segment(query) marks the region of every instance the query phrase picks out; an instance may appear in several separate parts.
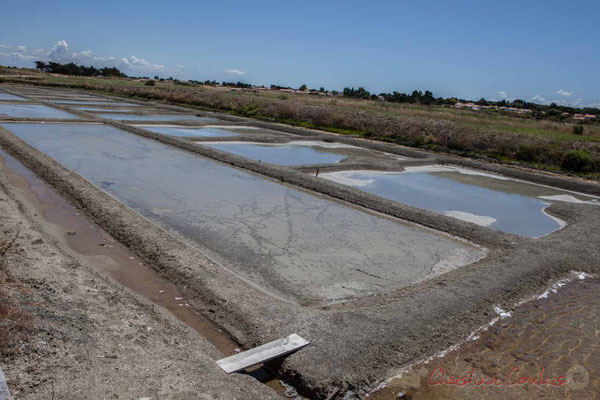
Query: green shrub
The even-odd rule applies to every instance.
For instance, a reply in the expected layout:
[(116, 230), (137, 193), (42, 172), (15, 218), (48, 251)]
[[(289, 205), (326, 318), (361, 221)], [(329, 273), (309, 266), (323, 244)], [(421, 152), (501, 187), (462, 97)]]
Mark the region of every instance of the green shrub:
[(572, 131), (573, 134), (578, 135), (582, 135), (584, 130), (584, 127), (581, 125), (574, 125)]
[(150, 86), (155, 86), (155, 81), (153, 80), (149, 80), (145, 82), (145, 85)]
[(587, 172), (591, 171), (593, 167), (593, 163), (590, 155), (588, 152), (579, 150), (571, 150), (566, 153), (563, 158), (561, 163), (561, 167), (563, 170), (577, 172)]
[(538, 149), (536, 146), (529, 144), (524, 144), (520, 146), (515, 155), (515, 158), (520, 161), (529, 162), (535, 162), (538, 157)]

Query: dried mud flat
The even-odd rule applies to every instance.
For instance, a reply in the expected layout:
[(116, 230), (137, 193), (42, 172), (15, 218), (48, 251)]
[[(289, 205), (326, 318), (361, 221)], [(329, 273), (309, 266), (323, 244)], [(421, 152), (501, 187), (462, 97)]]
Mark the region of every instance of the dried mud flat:
[(15, 173), (0, 164), (0, 218), (3, 235), (10, 237), (18, 231), (19, 235), (3, 264), (11, 280), (4, 283), (5, 294), (31, 317), (31, 329), (19, 343), (13, 343), (15, 350), (2, 356), (2, 366), (12, 395), (18, 399), (186, 399), (220, 398), (243, 399), (262, 399), (279, 397), (272, 391), (248, 375), (225, 375), (214, 362), (223, 355), (200, 335), (177, 320), (173, 316), (116, 283), (90, 265), (65, 251), (62, 241), (68, 232), (58, 232), (8, 186), (7, 177)]

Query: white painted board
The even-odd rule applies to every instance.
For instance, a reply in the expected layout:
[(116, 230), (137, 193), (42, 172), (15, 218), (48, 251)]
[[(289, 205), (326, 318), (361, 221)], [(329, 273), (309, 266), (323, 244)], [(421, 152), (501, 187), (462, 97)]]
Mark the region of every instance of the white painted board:
[(230, 373), (237, 372), (254, 365), (266, 362), (298, 350), (310, 343), (296, 334), (292, 334), (285, 338), (276, 340), (249, 350), (218, 360), (217, 363), (225, 372)]

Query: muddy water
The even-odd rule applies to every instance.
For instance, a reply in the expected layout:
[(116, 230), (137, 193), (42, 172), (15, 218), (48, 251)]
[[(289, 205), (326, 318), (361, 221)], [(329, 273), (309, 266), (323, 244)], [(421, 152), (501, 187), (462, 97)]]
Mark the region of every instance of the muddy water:
[(402, 287), (435, 273), (443, 272), (470, 263), (481, 256), (481, 251), (463, 242), (389, 218), (370, 213), (253, 175), (200, 156), (104, 125), (74, 124), (4, 124), (5, 128), (84, 177), (152, 221), (206, 253), (217, 262), (273, 296), (294, 301), (342, 300), (394, 287)]
[[(336, 143), (332, 143), (319, 141), (293, 141), (283, 144), (275, 143), (231, 142), (218, 142), (203, 143), (201, 144), (239, 155), (253, 160), (266, 162), (281, 165), (299, 165), (335, 163), (348, 157), (386, 157), (385, 153), (376, 152), (354, 146)], [(393, 158), (402, 158), (400, 155)]]
[[(62, 241), (72, 250), (86, 258), (87, 262), (105, 273), (117, 282), (145, 298), (154, 304), (167, 310), (177, 319), (197, 332), (225, 356), (236, 354), (239, 350), (239, 345), (201, 312), (199, 306), (185, 296), (177, 287), (161, 276), (150, 266), (145, 265), (137, 257), (81, 212), (72, 206), (61, 196), (49, 187), (16, 159), (0, 150), (0, 160), (8, 169), (8, 178), (13, 188), (33, 206), (46, 222), (56, 227), (55, 231)], [(272, 373), (264, 367), (258, 366), (247, 369), (248, 373), (280, 394), (284, 393), (285, 389)]]
[(72, 114), (48, 107), (40, 105), (24, 104), (0, 104), (0, 117), (30, 118), (49, 118), (72, 119), (78, 119), (80, 118)]
[(143, 129), (162, 134), (181, 137), (228, 137), (239, 136), (240, 133), (230, 131), (230, 130), (222, 128), (184, 128), (173, 126), (163, 126), (141, 125), (136, 125)]
[[(400, 391), (412, 399), (597, 399), (600, 392), (600, 342), (598, 338), (600, 326), (600, 279), (592, 278), (582, 280), (576, 279), (556, 292), (549, 291), (544, 298), (533, 300), (518, 307), (509, 318), (504, 318), (485, 331), (480, 333), (477, 340), (468, 342), (439, 358), (415, 365), (410, 371), (389, 380), (385, 388), (371, 395), (368, 399), (398, 399)], [(463, 377), (464, 385), (449, 384), (451, 377)], [(494, 378), (498, 383), (490, 384)]]
[(530, 237), (537, 237), (545, 235), (564, 226), (563, 222), (547, 214), (544, 210), (554, 201), (562, 196), (568, 200), (598, 202), (594, 198), (547, 187), (457, 168), (437, 166), (431, 167), (408, 167), (405, 172), (392, 173), (372, 171), (347, 171), (322, 174), (321, 177), (353, 186), (365, 191), (412, 206), (426, 209), (497, 230)]
[(143, 114), (121, 113), (101, 113), (97, 115), (103, 118), (118, 120), (133, 121), (169, 121), (188, 120), (205, 122), (210, 123), (215, 123), (221, 121), (215, 118), (205, 117), (199, 117), (194, 115), (178, 114), (173, 114), (169, 115), (165, 114), (149, 114), (145, 115)]

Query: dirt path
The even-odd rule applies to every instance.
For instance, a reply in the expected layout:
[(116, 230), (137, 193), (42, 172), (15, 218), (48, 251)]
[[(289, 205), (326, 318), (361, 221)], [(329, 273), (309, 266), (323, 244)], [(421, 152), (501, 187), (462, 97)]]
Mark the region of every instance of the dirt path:
[[(274, 392), (248, 375), (225, 375), (213, 362), (223, 355), (198, 333), (184, 325), (167, 312), (111, 280), (87, 262), (85, 256), (75, 257), (64, 246), (62, 237), (77, 236), (67, 232), (57, 233), (56, 227), (44, 220), (37, 210), (23, 199), (10, 181), (16, 179), (13, 172), (0, 163), (0, 221), (3, 237), (9, 237), (19, 231), (19, 236), (3, 262), (10, 280), (3, 283), (3, 302), (9, 300), (18, 305), (31, 317), (32, 328), (25, 340), (13, 344), (12, 352), (3, 353), (1, 364), (13, 395), (19, 399), (194, 399), (198, 398), (257, 399), (277, 398)], [(105, 263), (110, 268), (120, 269), (109, 257), (96, 254), (88, 256)], [(100, 246), (95, 242), (87, 244), (89, 248)]]

